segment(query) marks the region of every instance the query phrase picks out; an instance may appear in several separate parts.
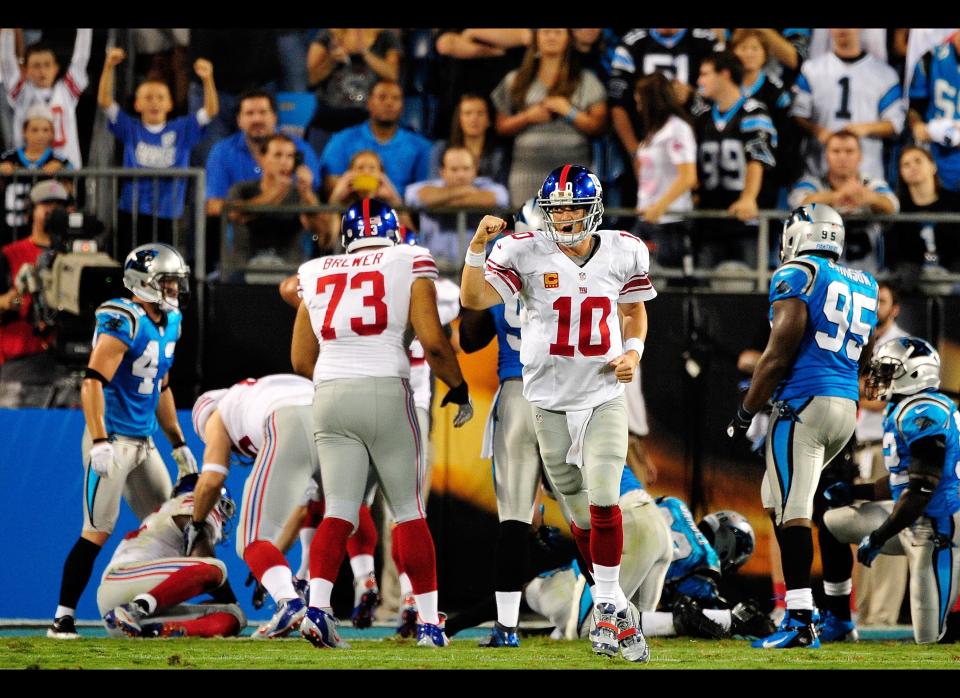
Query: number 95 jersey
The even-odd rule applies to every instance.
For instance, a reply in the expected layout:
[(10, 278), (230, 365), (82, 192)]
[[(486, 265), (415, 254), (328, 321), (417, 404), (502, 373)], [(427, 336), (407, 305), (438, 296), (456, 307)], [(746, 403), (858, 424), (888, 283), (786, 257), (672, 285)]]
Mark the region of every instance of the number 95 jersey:
[(772, 276), (769, 295), (771, 324), (773, 319), (773, 303), (790, 298), (799, 298), (807, 305), (808, 321), (793, 365), (775, 392), (774, 400), (787, 400), (800, 397), (829, 396), (859, 401), (858, 364), (862, 351), (877, 323), (877, 282), (869, 273), (849, 268), (819, 256), (803, 255), (780, 266)]
[(497, 240), (486, 264), (484, 278), (498, 291), (505, 303), (517, 303), (513, 295), (519, 293), (525, 313), (521, 331), (520, 358), (523, 365), (523, 395), (530, 402), (544, 409), (564, 412), (592, 408), (618, 397), (624, 391), (608, 362), (624, 353), (617, 304), (648, 301), (657, 295), (648, 276), (649, 254), (645, 244), (637, 237), (625, 232), (601, 230), (592, 235), (599, 240), (591, 257), (581, 267), (563, 252), (556, 242), (541, 232), (516, 233)]
[(180, 339), (182, 314), (179, 310), (166, 311), (166, 321), (161, 327), (154, 323), (141, 305), (129, 299), (119, 298), (104, 302), (95, 312), (96, 327), (92, 343), (94, 347), (101, 333), (121, 340), (128, 348), (111, 382), (104, 387), (105, 407), (105, 425), (108, 433), (145, 438), (152, 435), (157, 428), (156, 411), (162, 382), (173, 363), (176, 342)]
[(306, 262), (298, 269), (299, 291), (310, 316), (311, 324), (320, 344), (320, 352), (313, 376), (315, 384), (323, 380), (363, 377), (395, 377), (410, 379), (410, 366), (405, 335), (409, 320), (412, 283), (418, 278), (437, 279), (438, 275), (434, 260), (426, 247), (399, 245), (352, 253), (328, 256)]

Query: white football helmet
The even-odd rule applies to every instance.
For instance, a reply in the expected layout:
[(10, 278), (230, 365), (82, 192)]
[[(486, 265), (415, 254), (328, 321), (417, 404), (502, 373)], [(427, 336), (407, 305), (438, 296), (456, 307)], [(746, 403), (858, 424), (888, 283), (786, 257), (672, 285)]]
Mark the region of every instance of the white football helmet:
[(721, 565), (721, 573), (726, 574), (737, 569), (748, 561), (755, 549), (756, 539), (752, 526), (744, 516), (733, 510), (722, 510), (706, 515), (697, 526), (707, 539), (718, 555)]
[(878, 347), (870, 364), (870, 371), (866, 383), (867, 395), (872, 399), (890, 400), (893, 395), (912, 395), (928, 388), (940, 388), (940, 358), (938, 352), (926, 340), (908, 336), (891, 340)]
[(843, 254), (845, 239), (845, 230), (842, 218), (832, 207), (824, 204), (809, 204), (795, 209), (784, 222), (781, 240), (780, 262), (787, 262), (804, 252), (823, 251), (835, 254), (839, 258)]
[[(155, 242), (142, 245), (134, 249), (128, 254), (124, 263), (123, 281), (125, 286), (138, 298), (147, 302), (160, 304), (165, 310), (176, 309), (185, 304), (189, 294), (189, 280), (190, 268), (176, 249), (164, 243)], [(177, 293), (174, 297), (164, 293), (163, 283), (171, 278), (177, 281)]]

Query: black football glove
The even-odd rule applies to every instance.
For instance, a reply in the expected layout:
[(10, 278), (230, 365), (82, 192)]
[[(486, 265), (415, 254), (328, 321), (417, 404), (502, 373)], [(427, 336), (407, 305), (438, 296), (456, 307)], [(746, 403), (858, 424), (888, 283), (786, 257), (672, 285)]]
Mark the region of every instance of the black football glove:
[(460, 385), (448, 391), (441, 403), (441, 407), (445, 406), (449, 403), (457, 404), (459, 407), (453, 422), (455, 428), (460, 427), (471, 419), (474, 413), (472, 401), (469, 395), (467, 383), (464, 380)]
[(256, 579), (252, 571), (248, 576), (244, 584), (245, 587), (249, 587), (251, 584), (255, 584), (253, 591), (251, 602), (253, 607), (256, 609), (260, 609), (264, 604), (266, 594), (266, 590)]
[(205, 536), (205, 525), (203, 521), (199, 522), (191, 520), (183, 529), (183, 535), (184, 557), (190, 557), (200, 539)]
[(734, 417), (728, 425), (726, 431), (726, 435), (731, 441), (735, 443), (741, 439), (745, 440), (747, 431), (752, 423), (753, 415), (745, 410), (741, 404)]

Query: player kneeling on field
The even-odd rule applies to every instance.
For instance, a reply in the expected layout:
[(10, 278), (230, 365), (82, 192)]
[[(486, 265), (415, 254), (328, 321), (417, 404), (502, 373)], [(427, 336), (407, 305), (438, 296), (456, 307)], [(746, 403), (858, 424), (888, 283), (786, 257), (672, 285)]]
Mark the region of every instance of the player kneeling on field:
[(841, 543), (858, 543), (857, 560), (869, 567), (879, 554), (907, 556), (910, 575), (910, 607), (915, 642), (932, 644), (944, 637), (948, 615), (957, 598), (960, 575), (960, 558), (955, 551), (960, 544), (960, 499), (957, 466), (960, 456), (960, 413), (953, 401), (940, 391), (940, 356), (929, 343), (917, 337), (901, 337), (882, 344), (872, 358), (866, 384), (867, 397), (889, 401), (883, 415), (885, 464), (890, 474), (872, 483), (851, 486), (841, 482), (828, 487), (824, 496), (836, 507), (824, 514), (824, 523)]
[[(227, 526), (235, 511), (235, 503), (224, 488), (217, 505), (206, 518), (207, 536), (195, 547), (192, 557), (182, 557), (183, 529), (191, 519), (197, 473), (182, 477), (175, 486), (170, 499), (144, 520), (140, 528), (127, 534), (116, 550), (104, 573), (97, 595), (98, 606), (108, 632), (111, 636), (146, 637), (207, 637), (239, 635), (246, 624), (246, 617), (238, 605), (228, 582), (225, 564), (214, 557), (213, 544), (226, 538)], [(216, 603), (188, 604), (184, 602), (205, 592), (210, 593)]]

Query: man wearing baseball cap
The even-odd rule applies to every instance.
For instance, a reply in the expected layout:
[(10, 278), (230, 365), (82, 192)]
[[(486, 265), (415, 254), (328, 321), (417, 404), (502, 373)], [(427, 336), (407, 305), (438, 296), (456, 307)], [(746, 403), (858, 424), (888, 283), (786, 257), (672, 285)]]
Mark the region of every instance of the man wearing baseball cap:
[(28, 110), (23, 125), (23, 146), (0, 155), (0, 194), (6, 206), (0, 223), (0, 246), (24, 236), (29, 230), (29, 205), (28, 194), (36, 182), (61, 170), (71, 168), (69, 161), (55, 154), (53, 149), (54, 133), (53, 115), (49, 107), (39, 103)]
[(53, 342), (52, 328), (46, 327), (35, 317), (33, 293), (39, 292), (37, 279), (31, 279), (30, 268), (35, 266), (39, 257), (50, 245), (50, 237), (46, 229), (46, 223), (52, 211), (69, 203), (70, 196), (63, 184), (54, 180), (46, 180), (33, 185), (28, 198), (32, 204), (30, 236), (7, 245), (0, 249), (0, 407), (46, 407), (59, 374), (51, 349)]

